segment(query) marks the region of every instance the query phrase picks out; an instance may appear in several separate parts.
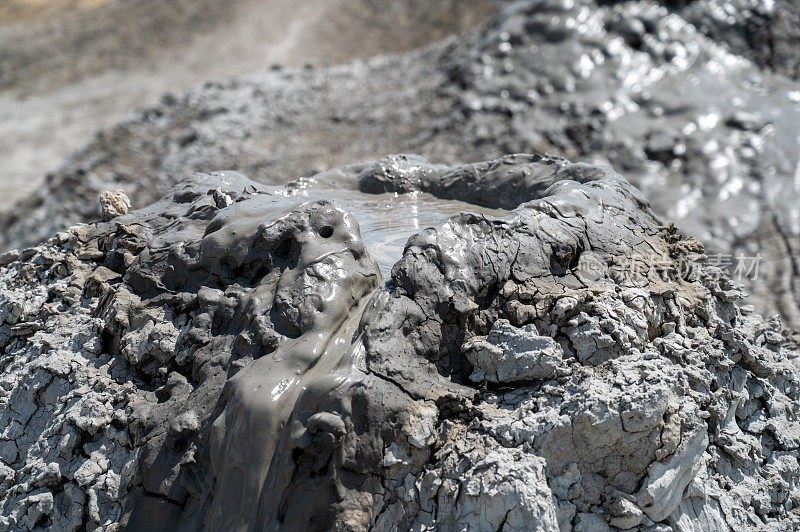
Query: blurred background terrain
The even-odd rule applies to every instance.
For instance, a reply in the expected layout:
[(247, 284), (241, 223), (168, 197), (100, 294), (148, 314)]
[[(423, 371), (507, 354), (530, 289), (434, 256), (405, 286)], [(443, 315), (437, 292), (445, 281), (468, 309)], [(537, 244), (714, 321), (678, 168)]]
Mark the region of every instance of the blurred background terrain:
[(396, 1), (364, 0), (3, 0), (0, 4), (0, 161), (0, 205), (8, 205), (39, 185), (47, 172), (55, 170), (65, 157), (89, 141), (95, 131), (120, 121), (131, 109), (155, 104), (164, 92), (179, 92), (202, 82), (269, 68), (275, 65), (320, 65), (408, 51), (463, 31), (490, 17), (497, 5), (491, 0), (404, 0)]

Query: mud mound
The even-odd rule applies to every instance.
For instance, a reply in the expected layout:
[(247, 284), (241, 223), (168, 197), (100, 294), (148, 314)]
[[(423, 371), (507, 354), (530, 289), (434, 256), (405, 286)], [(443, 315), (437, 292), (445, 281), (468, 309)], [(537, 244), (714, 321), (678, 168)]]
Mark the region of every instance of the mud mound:
[(235, 168), (264, 183), (280, 183), (336, 165), (398, 151), (418, 153), (437, 163), (453, 164), (498, 157), (504, 153), (542, 151), (574, 159), (610, 163), (619, 169), (651, 199), (655, 210), (704, 242), (720, 264), (748, 286), (753, 301), (763, 313), (780, 312), (791, 325), (800, 326), (799, 214), (800, 100), (797, 84), (730, 53), (676, 13), (654, 2), (597, 3), (529, 0), (512, 3), (473, 37), (447, 41), (410, 54), (321, 69), (286, 69), (211, 84), (182, 95), (165, 97), (162, 103), (102, 133), (58, 171), (41, 190), (3, 215), (0, 225), (5, 247), (19, 247), (37, 242), (72, 223), (99, 218), (95, 196), (105, 190), (126, 189), (135, 206), (144, 206), (161, 195), (182, 172)]
[[(351, 188), (354, 198), (374, 187), (424, 188), (450, 195), (472, 183), (496, 185), (491, 198), (527, 200), (503, 218), (463, 213), (412, 237), (385, 286), (362, 241), (356, 219), (330, 201), (297, 203), (290, 189), (281, 195), (232, 172), (194, 175), (152, 206), (104, 222), (77, 226), (28, 251), (2, 257), (2, 385), (0, 517), (7, 528), (112, 529), (238, 528), (342, 529), (438, 527), (443, 530), (590, 530), (642, 528), (665, 530), (772, 528), (789, 530), (798, 525), (799, 353), (781, 336), (779, 319), (765, 320), (735, 302), (743, 296), (723, 272), (709, 264), (700, 244), (658, 221), (640, 192), (609, 168), (538, 156), (519, 155), (459, 168), (436, 167), (419, 158), (397, 156), (316, 176)], [(660, 268), (631, 268), (625, 258), (657, 254)]]

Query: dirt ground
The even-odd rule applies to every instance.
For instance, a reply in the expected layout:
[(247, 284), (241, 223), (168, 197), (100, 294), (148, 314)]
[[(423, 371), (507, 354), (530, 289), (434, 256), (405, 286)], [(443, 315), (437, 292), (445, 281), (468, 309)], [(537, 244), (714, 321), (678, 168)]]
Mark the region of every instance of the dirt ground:
[(165, 92), (176, 93), (206, 81), (280, 65), (337, 63), (411, 50), (474, 26), (489, 17), (496, 7), (494, 0), (404, 0), (400, 1), (378, 0), (229, 0), (7, 0), (0, 4), (0, 161), (0, 206), (8, 205), (36, 189), (47, 173), (56, 169), (68, 155), (90, 141), (97, 130), (115, 124), (134, 108), (155, 104)]

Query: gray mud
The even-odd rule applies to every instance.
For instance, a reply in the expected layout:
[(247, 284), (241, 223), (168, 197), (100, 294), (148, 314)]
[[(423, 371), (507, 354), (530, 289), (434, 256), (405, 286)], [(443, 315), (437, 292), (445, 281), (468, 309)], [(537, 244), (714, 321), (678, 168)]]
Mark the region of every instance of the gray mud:
[[(135, 208), (148, 205), (188, 172), (232, 168), (266, 184), (280, 184), (339, 165), (398, 152), (418, 153), (435, 164), (459, 164), (518, 152), (545, 152), (575, 160), (613, 164), (651, 199), (655, 211), (697, 237), (713, 252), (732, 259), (762, 257), (758, 277), (743, 277), (754, 303), (763, 314), (780, 313), (789, 325), (800, 326), (800, 268), (796, 262), (800, 245), (800, 171), (800, 85), (782, 73), (795, 74), (791, 54), (794, 30), (789, 27), (791, 2), (757, 2), (731, 16), (722, 16), (733, 3), (616, 2), (525, 0), (511, 3), (478, 30), (411, 53), (325, 68), (290, 68), (211, 83), (183, 94), (165, 96), (162, 102), (105, 131), (50, 176), (45, 186), (0, 216), (3, 247), (22, 247), (38, 242), (73, 223), (98, 219), (97, 195), (105, 190), (125, 189)], [(736, 39), (750, 31), (771, 37)]]
[[(546, 530), (791, 530), (799, 526), (800, 370), (796, 339), (785, 339), (777, 316), (766, 321), (740, 302), (744, 293), (718, 268), (711, 266), (701, 244), (658, 219), (641, 192), (610, 168), (536, 155), (518, 155), (451, 169), (405, 155), (339, 168), (280, 188), (262, 186), (237, 173), (195, 174), (149, 207), (89, 225), (77, 225), (36, 248), (4, 255), (0, 266), (3, 360), (0, 429), (0, 521), (5, 528), (193, 530), (337, 529)], [(464, 198), (490, 206), (521, 203), (501, 216), (465, 211), (410, 237), (384, 284), (353, 216), (337, 203), (313, 196), (330, 184), (349, 192), (349, 206), (387, 203), (387, 190), (397, 191), (396, 201), (491, 187), (492, 194)], [(662, 257), (661, 268), (629, 270), (626, 260), (648, 252)]]
[[(476, 202), (474, 197), (464, 196), (462, 200), (448, 198), (452, 195), (432, 194), (435, 189), (407, 183), (408, 178), (430, 169), (437, 169), (428, 174), (434, 179), (449, 168), (441, 166), (437, 167), (416, 156), (396, 155), (371, 163), (354, 164), (291, 182), (284, 186), (265, 187), (271, 192), (298, 201), (332, 200), (359, 219), (361, 236), (371, 256), (375, 259), (384, 275), (389, 275), (394, 264), (401, 256), (408, 238), (423, 229), (441, 224), (452, 215), (464, 211), (469, 211), (498, 216), (505, 214), (510, 201), (509, 194), (499, 195), (484, 202)], [(373, 182), (376, 175), (391, 175), (397, 184)]]
[(712, 38), (721, 42), (734, 53), (743, 55), (758, 64), (769, 68), (796, 79), (800, 76), (800, 5), (790, 0), (767, 1), (739, 0), (729, 1), (682, 1), (672, 2), (677, 12), (701, 31)]
[[(800, 528), (800, 336), (800, 267), (800, 106), (792, 3), (748, 1), (749, 11), (726, 12), (734, 2), (522, 0), (510, 3), (477, 31), (412, 52), (330, 67), (283, 68), (213, 83), (164, 99), (100, 134), (47, 179), (46, 185), (0, 216), (1, 244), (9, 250), (0, 262), (0, 529), (130, 530), (629, 530), (687, 532), (699, 530), (795, 530)], [(742, 278), (751, 301), (718, 254), (762, 256), (760, 276)]]

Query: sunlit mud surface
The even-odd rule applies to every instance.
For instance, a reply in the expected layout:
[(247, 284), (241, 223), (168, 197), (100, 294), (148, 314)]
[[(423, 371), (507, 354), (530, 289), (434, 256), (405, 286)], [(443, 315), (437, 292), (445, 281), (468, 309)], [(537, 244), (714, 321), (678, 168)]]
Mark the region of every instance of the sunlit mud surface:
[[(593, 531), (800, 530), (800, 89), (800, 4), (783, 0), (654, 1), (542, 0), (463, 2), (455, 0), (261, 1), (59, 0), (47, 10), (18, 11), (41, 0), (13, 0), (15, 25), (42, 17), (39, 26), (0, 31), (0, 129), (0, 205), (6, 199), (2, 171), (26, 183), (29, 192), (0, 218), (0, 302), (0, 530), (503, 530)], [(84, 142), (91, 125), (110, 125), (37, 186), (18, 170), (28, 164), (41, 177), (65, 140)], [(121, 111), (163, 90), (161, 100), (118, 121)], [(184, 89), (186, 83), (254, 68), (260, 71)], [(80, 5), (72, 21), (98, 15), (87, 27), (53, 15)], [(761, 259), (760, 269), (738, 272), (738, 258)]]
[[(456, 200), (449, 200), (438, 198), (430, 194), (416, 191), (405, 194), (392, 193), (372, 194), (313, 185), (295, 192), (290, 196), (307, 201), (331, 200), (352, 214), (359, 222), (362, 239), (372, 257), (378, 264), (384, 278), (388, 278), (394, 265), (402, 255), (408, 238), (424, 229), (441, 225), (451, 216), (460, 212), (474, 212), (494, 216), (504, 216), (509, 211), (498, 209), (492, 209)], [(274, 187), (267, 189), (282, 192), (284, 187)], [(476, 241), (475, 246), (482, 246), (482, 242)]]
[[(656, 217), (644, 195), (612, 168), (534, 154), (519, 154), (452, 168), (404, 154), (338, 168), (279, 187), (266, 187), (234, 171), (192, 175), (147, 208), (129, 211), (120, 191), (104, 222), (76, 225), (37, 247), (0, 256), (0, 346), (4, 351), (0, 376), (0, 528), (14, 530), (375, 530), (698, 530), (795, 530), (799, 527), (800, 380), (797, 341), (776, 316), (766, 320), (741, 303), (743, 292), (709, 261), (699, 242)], [(627, 270), (631, 259), (643, 267), (650, 252), (663, 258), (662, 269)], [(501, 217), (490, 216), (472, 203), (514, 208)], [(688, 272), (679, 267), (687, 260), (698, 266)], [(380, 254), (383, 277), (370, 251)], [(468, 205), (427, 196), (471, 201)], [(585, 269), (587, 255), (597, 268)]]
[(763, 56), (755, 41), (734, 41), (737, 26), (774, 31), (771, 43), (791, 43), (794, 29), (778, 30), (777, 17), (791, 6), (781, 2), (748, 2), (750, 15), (718, 17), (730, 8), (698, 2), (683, 7), (651, 1), (606, 3), (589, 0), (505, 1), (496, 15), (471, 31), (412, 52), (325, 68), (284, 68), (211, 83), (182, 94), (172, 94), (103, 132), (52, 175), (43, 187), (0, 215), (0, 246), (11, 248), (33, 244), (78, 221), (98, 219), (98, 193), (124, 188), (135, 209), (151, 203), (188, 172), (227, 169), (241, 171), (262, 184), (281, 184), (353, 161), (376, 159), (388, 153), (418, 153), (433, 163), (451, 165), (496, 158), (504, 154), (542, 152), (576, 161), (610, 164), (644, 192), (659, 216), (698, 238), (732, 275), (739, 256), (751, 261), (762, 258), (757, 278), (741, 277), (760, 312), (781, 314), (792, 326), (800, 327), (800, 170), (800, 84), (784, 74), (793, 74), (790, 47), (779, 57)]

